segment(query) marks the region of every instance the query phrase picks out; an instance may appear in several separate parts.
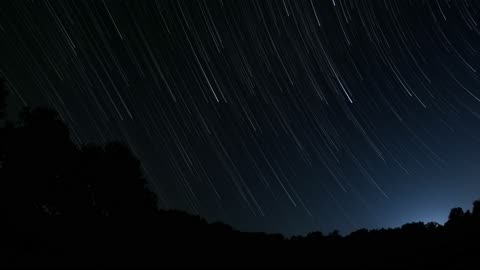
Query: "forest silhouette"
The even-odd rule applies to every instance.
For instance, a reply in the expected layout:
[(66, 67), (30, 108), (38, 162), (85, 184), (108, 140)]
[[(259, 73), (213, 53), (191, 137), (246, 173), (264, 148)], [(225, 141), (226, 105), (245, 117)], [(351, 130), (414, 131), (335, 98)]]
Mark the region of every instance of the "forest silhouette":
[(472, 211), (455, 208), (451, 210), (448, 220), (444, 225), (420, 222), (406, 224), (398, 228), (367, 230), (363, 228), (343, 237), (336, 231), (326, 234), (316, 231), (303, 236), (286, 237), (278, 234), (240, 232), (223, 223), (208, 223), (203, 218), (174, 210), (163, 210), (158, 208), (155, 194), (148, 189), (147, 182), (142, 173), (140, 162), (123, 143), (77, 145), (71, 140), (68, 128), (55, 111), (45, 108), (23, 109), (15, 122), (6, 120), (6, 106), (7, 92), (5, 84), (1, 82), (0, 93), (0, 194), (1, 225), (0, 236), (0, 267), (218, 267), (317, 267), (336, 268), (446, 266), (457, 267), (468, 267), (478, 264), (480, 232), (480, 201), (474, 201)]

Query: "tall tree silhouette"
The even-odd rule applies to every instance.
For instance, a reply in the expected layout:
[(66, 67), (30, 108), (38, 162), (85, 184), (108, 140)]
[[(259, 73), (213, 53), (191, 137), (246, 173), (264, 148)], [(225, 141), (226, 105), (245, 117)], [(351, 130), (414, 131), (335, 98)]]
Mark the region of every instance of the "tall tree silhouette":
[(77, 149), (70, 140), (68, 129), (59, 119), (55, 112), (47, 109), (39, 109), (33, 110), (25, 109), (21, 114), (17, 127), (5, 127), (4, 132), (4, 137), (1, 141), (4, 152), (2, 163), (2, 198), (7, 201), (1, 207), (7, 207), (7, 212), (12, 221), (19, 221), (18, 227), (32, 223), (40, 220), (24, 220), (24, 218), (33, 219), (39, 219), (46, 215), (61, 215), (61, 197), (67, 183), (66, 177), (72, 166), (70, 162)]
[[(1, 231), (20, 236), (17, 242), (27, 241), (33, 243), (49, 242), (53, 246), (64, 245), (69, 236), (77, 235), (76, 240), (82, 238), (93, 239), (107, 233), (118, 232), (129, 228), (137, 234), (142, 224), (149, 224), (148, 219), (153, 220), (158, 213), (155, 194), (148, 189), (146, 181), (142, 173), (140, 163), (126, 146), (120, 143), (110, 143), (106, 145), (96, 145), (78, 146), (72, 142), (68, 128), (55, 111), (43, 108), (34, 109), (26, 108), (20, 113), (18, 121), (14, 124), (4, 124), (0, 129), (0, 211), (5, 221), (3, 225), (7, 228)], [(6, 95), (2, 84), (0, 110), (4, 112), (3, 100)], [(115, 228), (110, 227), (115, 223)]]
[(448, 222), (452, 222), (453, 223), (461, 221), (462, 219), (465, 215), (462, 208), (460, 207), (455, 207), (454, 209), (453, 207), (451, 211), (450, 209), (450, 213), (448, 216)]
[(480, 219), (480, 200), (477, 200), (473, 202), (472, 216), (477, 219)]
[[(156, 198), (153, 192), (148, 190), (146, 181), (142, 174), (140, 163), (131, 153), (127, 147), (119, 143), (110, 143), (104, 146), (90, 145), (79, 148), (70, 139), (68, 129), (55, 112), (47, 109), (25, 109), (21, 114), (19, 123), (16, 127), (4, 128), (5, 135), (2, 141), (2, 148), (4, 152), (2, 162), (2, 185), (5, 192), (3, 199), (10, 203), (2, 205), (14, 205), (16, 209), (7, 212), (16, 220), (22, 216), (39, 218), (43, 216), (77, 216), (83, 214), (98, 216), (136, 216), (146, 214), (152, 214), (156, 209)], [(20, 221), (24, 224), (30, 222)]]

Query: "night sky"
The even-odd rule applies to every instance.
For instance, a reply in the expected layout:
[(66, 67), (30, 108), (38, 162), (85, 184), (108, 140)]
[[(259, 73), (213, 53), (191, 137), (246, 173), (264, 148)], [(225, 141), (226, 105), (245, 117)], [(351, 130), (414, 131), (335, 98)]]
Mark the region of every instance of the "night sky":
[(48, 106), (57, 110), (71, 129), (73, 139), (80, 144), (118, 140), (125, 142), (140, 159), (151, 187), (158, 195), (161, 208), (176, 208), (206, 217), (208, 221), (223, 221), (241, 230), (299, 234), (314, 230), (328, 232), (338, 228), (343, 234), (359, 228), (393, 227), (415, 220), (445, 222), (451, 207), (468, 207), (480, 194), (480, 1), (133, 1), (0, 1), (0, 73), (10, 90), (9, 111), (11, 117), (23, 106)]

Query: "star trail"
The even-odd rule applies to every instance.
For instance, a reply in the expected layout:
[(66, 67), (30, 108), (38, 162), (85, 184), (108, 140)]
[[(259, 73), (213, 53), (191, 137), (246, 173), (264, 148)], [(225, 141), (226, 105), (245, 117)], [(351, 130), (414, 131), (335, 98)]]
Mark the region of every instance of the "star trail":
[(480, 193), (480, 77), (480, 3), (476, 1), (195, 1), (29, 1), (3, 1), (0, 5), (0, 73), (11, 91), (9, 106), (10, 117), (23, 106), (48, 106), (56, 109), (71, 129), (73, 139), (79, 144), (117, 140), (125, 142), (142, 162), (145, 175), (154, 191), (158, 194), (160, 207), (182, 209), (214, 221), (220, 220), (242, 230), (299, 233), (315, 230), (348, 232), (361, 227), (376, 228), (417, 220), (445, 222), (448, 209), (455, 205), (469, 205)]

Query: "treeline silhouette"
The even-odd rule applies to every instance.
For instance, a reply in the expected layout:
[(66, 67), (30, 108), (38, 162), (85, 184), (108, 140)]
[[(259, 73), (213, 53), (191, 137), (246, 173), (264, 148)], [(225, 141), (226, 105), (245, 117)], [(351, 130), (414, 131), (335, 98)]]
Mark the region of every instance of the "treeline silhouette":
[(279, 234), (255, 233), (240, 232), (223, 223), (210, 224), (200, 217), (174, 210), (163, 210), (158, 208), (155, 194), (148, 189), (139, 161), (126, 146), (120, 143), (77, 145), (70, 138), (69, 130), (56, 112), (43, 108), (33, 109), (25, 108), (20, 114), (16, 122), (6, 121), (6, 86), (1, 82), (0, 93), (0, 252), (0, 267), (217, 267), (365, 267), (390, 267), (443, 266), (466, 267), (479, 264), (480, 216), (480, 201), (474, 202), (472, 211), (455, 208), (451, 210), (448, 221), (445, 225), (434, 223), (408, 223), (399, 228), (374, 230), (361, 229), (343, 237), (336, 231), (326, 235), (319, 232), (287, 238)]

